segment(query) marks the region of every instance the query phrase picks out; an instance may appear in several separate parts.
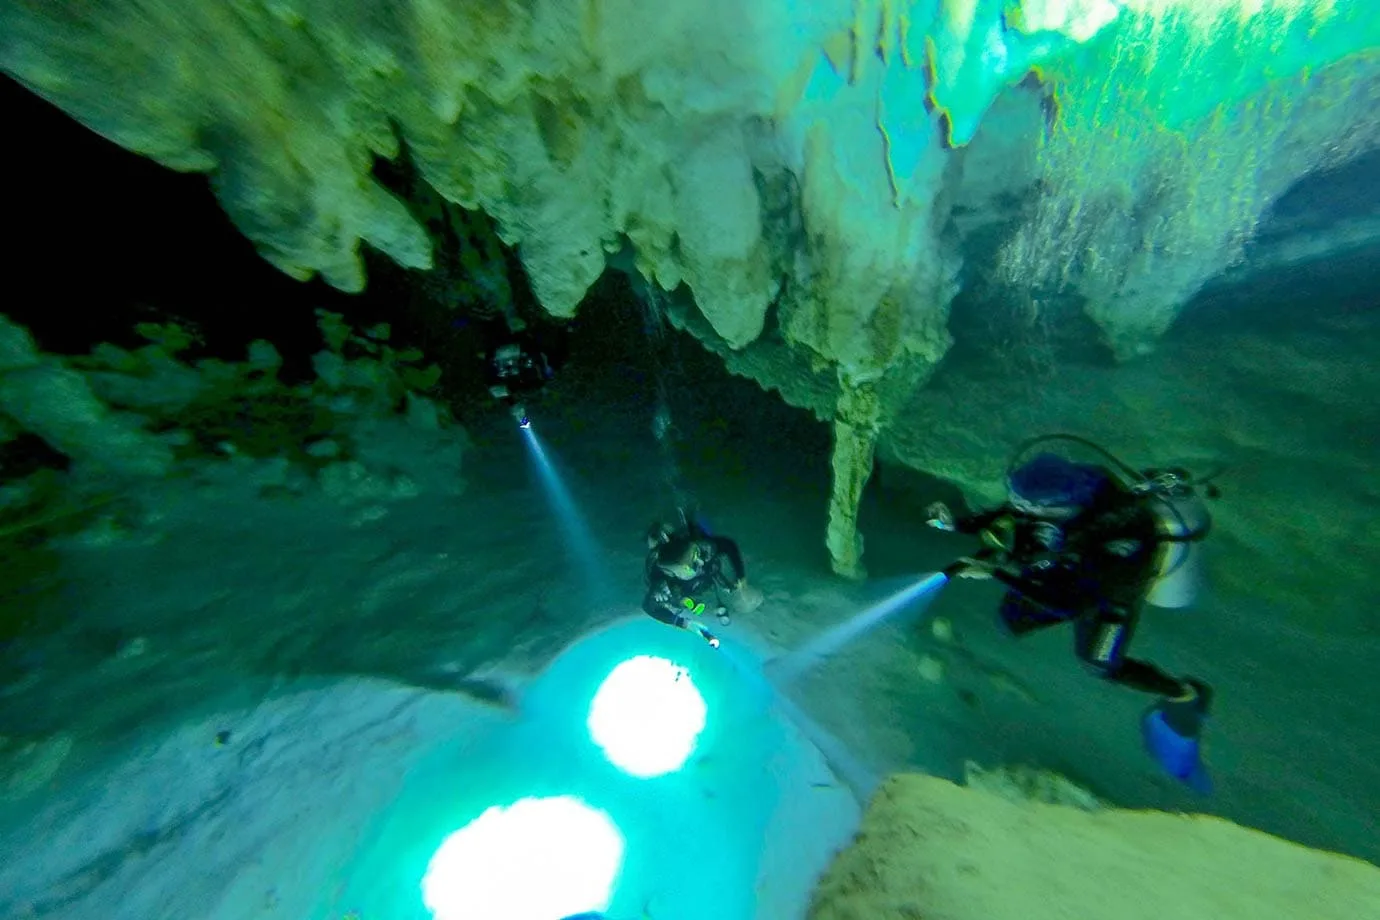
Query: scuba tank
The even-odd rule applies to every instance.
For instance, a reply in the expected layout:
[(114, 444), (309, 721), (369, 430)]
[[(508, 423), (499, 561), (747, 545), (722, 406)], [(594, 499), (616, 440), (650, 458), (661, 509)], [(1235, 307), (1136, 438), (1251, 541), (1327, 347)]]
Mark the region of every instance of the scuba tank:
[(1211, 518), (1205, 503), (1199, 495), (1187, 473), (1181, 469), (1164, 472), (1147, 470), (1138, 490), (1143, 491), (1156, 518), (1156, 530), (1162, 536), (1158, 572), (1146, 595), (1146, 602), (1153, 606), (1169, 609), (1180, 609), (1191, 605), (1196, 599), (1204, 579), (1200, 542), (1210, 530)]

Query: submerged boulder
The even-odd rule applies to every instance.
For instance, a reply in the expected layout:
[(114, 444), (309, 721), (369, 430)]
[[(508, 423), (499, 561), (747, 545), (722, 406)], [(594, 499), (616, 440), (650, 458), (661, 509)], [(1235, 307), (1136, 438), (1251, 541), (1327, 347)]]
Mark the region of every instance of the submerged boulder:
[(1218, 920), (1242, 916), (1264, 920), (1350, 920), (1369, 915), (1380, 901), (1380, 869), (1357, 859), (1314, 850), (1215, 817), (1101, 808), (1093, 810), (1034, 801), (1026, 802), (920, 775), (896, 775), (881, 787), (868, 809), (854, 844), (838, 856), (817, 888), (809, 920), (913, 920), (920, 917), (948, 920), (1062, 920), (1069, 917), (1097, 917), (1109, 920)]

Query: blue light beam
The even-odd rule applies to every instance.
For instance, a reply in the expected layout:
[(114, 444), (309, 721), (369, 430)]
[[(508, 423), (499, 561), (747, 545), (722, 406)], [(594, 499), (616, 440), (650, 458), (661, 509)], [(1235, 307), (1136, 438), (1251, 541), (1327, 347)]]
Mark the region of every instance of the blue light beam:
[(806, 671), (816, 666), (865, 633), (876, 627), (888, 618), (918, 601), (931, 599), (950, 578), (943, 572), (935, 572), (820, 634), (799, 648), (781, 656), (766, 666), (769, 676), (783, 686), (796, 680)]
[(606, 573), (606, 566), (596, 541), (559, 474), (545, 452), (540, 440), (533, 429), (525, 426), (522, 431), (555, 516), (564, 534), (567, 547), (585, 579), (592, 603), (604, 603), (612, 597)]

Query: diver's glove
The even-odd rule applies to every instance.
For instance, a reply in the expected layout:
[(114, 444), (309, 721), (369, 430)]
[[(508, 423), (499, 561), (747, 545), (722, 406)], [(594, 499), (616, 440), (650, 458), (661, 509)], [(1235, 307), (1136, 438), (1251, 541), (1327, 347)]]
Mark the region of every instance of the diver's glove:
[(954, 515), (947, 505), (941, 502), (934, 502), (926, 510), (928, 518), (926, 524), (935, 529), (951, 532), (956, 530)]
[(1143, 736), (1148, 753), (1169, 775), (1204, 794), (1211, 792), (1211, 780), (1201, 761), (1199, 739), (1210, 709), (1212, 692), (1208, 685), (1195, 679), (1186, 679), (1182, 693), (1179, 697), (1161, 699), (1142, 716)]

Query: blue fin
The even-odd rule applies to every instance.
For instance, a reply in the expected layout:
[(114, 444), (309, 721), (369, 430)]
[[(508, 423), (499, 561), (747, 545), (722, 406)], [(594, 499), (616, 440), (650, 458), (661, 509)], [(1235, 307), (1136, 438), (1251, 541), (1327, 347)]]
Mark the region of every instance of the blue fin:
[(1168, 774), (1201, 794), (1209, 794), (1213, 791), (1211, 779), (1200, 759), (1200, 746), (1197, 739), (1179, 734), (1169, 726), (1160, 710), (1152, 708), (1142, 719), (1143, 736), (1147, 750), (1151, 756)]

